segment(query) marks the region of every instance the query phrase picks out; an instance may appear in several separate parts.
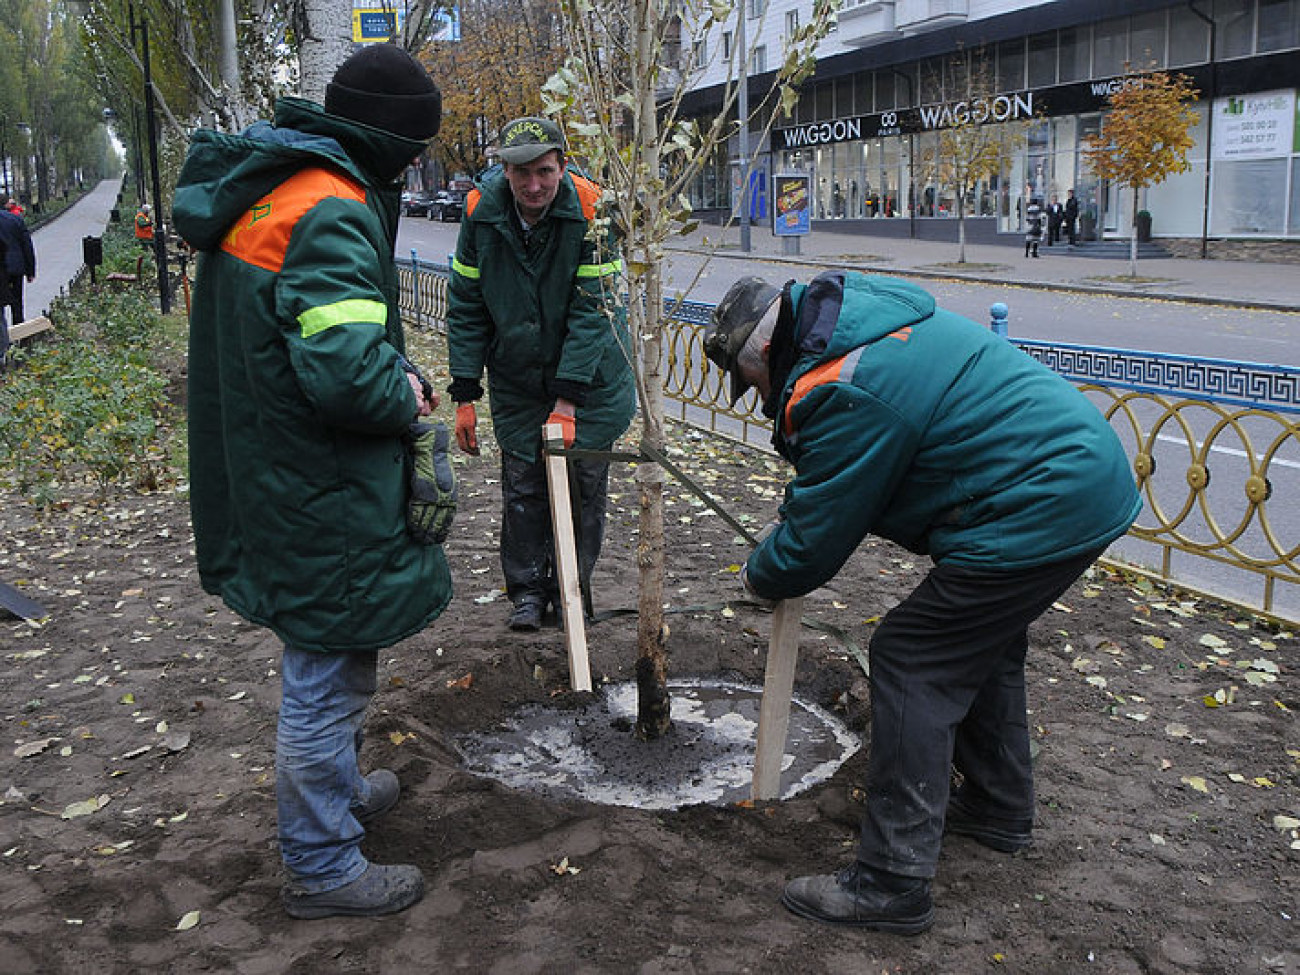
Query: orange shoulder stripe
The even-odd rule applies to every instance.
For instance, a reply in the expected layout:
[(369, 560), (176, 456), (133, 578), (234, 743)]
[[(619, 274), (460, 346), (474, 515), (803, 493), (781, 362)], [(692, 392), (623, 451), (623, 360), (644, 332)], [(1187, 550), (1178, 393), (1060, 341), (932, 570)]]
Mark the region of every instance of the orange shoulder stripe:
[(851, 353), (822, 364), (808, 371), (797, 380), (786, 407), (784, 419), (785, 434), (789, 437), (793, 432), (793, 425), (791, 415), (793, 408), (809, 393), (816, 387), (827, 383), (845, 381), (850, 378), (858, 360), (858, 355)]
[(600, 186), (590, 179), (570, 170), (570, 174), (576, 188), (584, 217), (589, 221), (595, 217), (596, 207), (602, 192)]
[(468, 194), (465, 203), (465, 211), (466, 215), (472, 215), (477, 206), (481, 200), (482, 194), (478, 188), (474, 188)]
[(299, 219), (321, 200), (333, 197), (365, 202), (365, 189), (353, 179), (339, 172), (317, 167), (300, 170), (257, 202), (230, 228), (222, 242), (221, 249), (242, 261), (273, 272), (281, 270), (292, 233)]

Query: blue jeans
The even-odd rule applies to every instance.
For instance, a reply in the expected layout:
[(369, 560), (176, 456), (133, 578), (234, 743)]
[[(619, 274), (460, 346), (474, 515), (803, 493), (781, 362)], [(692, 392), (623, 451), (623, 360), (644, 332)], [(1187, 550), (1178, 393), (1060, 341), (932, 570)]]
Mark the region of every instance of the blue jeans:
[(336, 889), (358, 878), (369, 865), (359, 849), (364, 830), (353, 813), (369, 799), (369, 787), (359, 771), (358, 754), (366, 708), (376, 689), (377, 652), (323, 653), (302, 651), (286, 646), (282, 658), (282, 698), (279, 716), (276, 757), (276, 785), (279, 843), (291, 887), (308, 894)]

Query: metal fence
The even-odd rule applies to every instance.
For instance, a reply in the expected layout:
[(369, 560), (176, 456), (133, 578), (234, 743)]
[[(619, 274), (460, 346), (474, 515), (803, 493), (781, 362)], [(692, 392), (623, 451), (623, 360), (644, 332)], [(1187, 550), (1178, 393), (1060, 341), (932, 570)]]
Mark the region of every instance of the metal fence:
[[(1300, 621), (1300, 445), (1300, 370), (1272, 365), (1013, 339), (1021, 349), (1078, 385), (1106, 416), (1128, 451), (1145, 505), (1137, 524), (1107, 553), (1111, 560), (1163, 581), (1284, 620)], [(702, 334), (713, 306), (694, 301), (667, 305), (665, 392), (669, 417), (760, 449), (770, 450), (770, 424), (761, 414), (753, 390), (734, 407), (729, 406), (724, 377), (703, 356)], [(446, 266), (407, 262), (399, 267), (404, 315), (416, 326), (443, 327), (446, 305)], [(1004, 334), (1003, 321), (996, 318), (990, 326)]]

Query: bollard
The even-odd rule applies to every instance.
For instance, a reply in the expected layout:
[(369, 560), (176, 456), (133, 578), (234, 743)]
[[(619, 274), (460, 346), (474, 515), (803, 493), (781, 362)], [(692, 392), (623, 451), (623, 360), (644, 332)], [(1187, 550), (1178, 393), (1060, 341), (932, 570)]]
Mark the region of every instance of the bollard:
[(990, 327), (993, 333), (1002, 338), (1008, 338), (1008, 321), (1009, 309), (1005, 303), (997, 302), (990, 307), (991, 322)]
[(416, 319), (415, 326), (418, 331), (422, 325), (422, 317), (420, 295), (419, 266), (417, 248), (411, 248), (412, 274), (412, 293)]

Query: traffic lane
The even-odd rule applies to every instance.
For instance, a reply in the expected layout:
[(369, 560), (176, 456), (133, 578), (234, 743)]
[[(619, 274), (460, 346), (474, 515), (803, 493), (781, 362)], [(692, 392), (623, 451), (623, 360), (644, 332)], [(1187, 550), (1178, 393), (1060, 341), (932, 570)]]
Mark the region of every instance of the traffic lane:
[[(1094, 295), (1009, 284), (999, 285), (944, 279), (913, 279), (934, 296), (939, 305), (987, 325), (990, 306), (997, 301), (1009, 305), (1009, 332), (1012, 337), (1300, 367), (1300, 314), (1210, 305), (1141, 296)], [(817, 268), (758, 258), (721, 257), (709, 260), (696, 253), (671, 252), (667, 261), (665, 294), (672, 298), (678, 289), (690, 288), (688, 300), (716, 304), (735, 280), (747, 274), (758, 274), (777, 284), (793, 279), (805, 281), (817, 272)], [(399, 224), (397, 256), (409, 259), (413, 248), (421, 260), (444, 264), (454, 250), (459, 224), (404, 217)], [(1082, 265), (1086, 258), (1072, 258)]]

